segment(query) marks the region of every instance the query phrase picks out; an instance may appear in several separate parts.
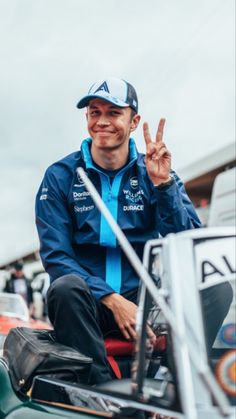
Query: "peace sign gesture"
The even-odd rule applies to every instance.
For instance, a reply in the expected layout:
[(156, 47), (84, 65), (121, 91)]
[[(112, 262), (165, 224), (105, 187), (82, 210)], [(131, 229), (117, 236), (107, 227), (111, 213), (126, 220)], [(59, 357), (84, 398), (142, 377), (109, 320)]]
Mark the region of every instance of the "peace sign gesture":
[(146, 145), (146, 166), (148, 174), (154, 185), (157, 186), (170, 180), (171, 160), (171, 154), (168, 150), (163, 142), (163, 134), (165, 122), (165, 118), (161, 118), (159, 123), (156, 135), (155, 141), (152, 141), (149, 129), (148, 123), (146, 121), (143, 125), (143, 132)]

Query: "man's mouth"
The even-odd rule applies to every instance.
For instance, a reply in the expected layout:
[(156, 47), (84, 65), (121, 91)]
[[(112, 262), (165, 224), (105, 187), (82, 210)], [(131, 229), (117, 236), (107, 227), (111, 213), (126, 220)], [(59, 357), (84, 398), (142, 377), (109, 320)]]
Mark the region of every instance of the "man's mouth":
[(105, 134), (103, 135), (110, 134), (114, 134), (114, 131), (109, 131), (99, 130), (95, 130), (97, 131), (93, 131), (97, 134), (103, 134), (101, 135)]
[(99, 136), (102, 140), (102, 138), (107, 139), (110, 137), (114, 136), (115, 133), (114, 132), (102, 131), (95, 131), (94, 134), (95, 135), (99, 138)]

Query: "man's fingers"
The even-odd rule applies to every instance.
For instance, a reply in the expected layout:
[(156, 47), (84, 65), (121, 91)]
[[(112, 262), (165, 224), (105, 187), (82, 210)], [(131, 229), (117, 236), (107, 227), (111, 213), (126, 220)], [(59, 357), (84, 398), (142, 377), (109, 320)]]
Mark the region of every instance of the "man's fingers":
[(122, 326), (121, 325), (120, 329), (122, 333), (127, 340), (135, 340), (136, 338), (135, 323), (134, 325), (130, 324), (126, 324)]
[(128, 332), (127, 332), (125, 328), (122, 328), (120, 329), (122, 333), (125, 338), (125, 339), (130, 340), (130, 336)]
[(165, 146), (163, 147), (158, 151), (157, 156), (157, 160), (159, 160), (163, 157), (171, 157), (171, 154), (168, 149)]
[(147, 145), (152, 142), (150, 133), (148, 123), (146, 122), (144, 122), (143, 127), (143, 131), (144, 137), (146, 144)]
[[(156, 136), (156, 143), (161, 143), (163, 139), (163, 135), (165, 123), (165, 118), (161, 118), (159, 122), (157, 131)], [(144, 122), (143, 127), (143, 131), (144, 137), (146, 144), (147, 145), (151, 143), (152, 143), (151, 135), (150, 134), (149, 127), (147, 122)]]
[(161, 142), (157, 144), (152, 143), (147, 147), (146, 156), (151, 159), (154, 160), (159, 160), (165, 153), (168, 154), (168, 153), (170, 154), (166, 147), (166, 145), (162, 142)]
[(158, 126), (156, 137), (156, 143), (158, 143), (162, 141), (163, 137), (164, 128), (165, 122), (165, 118), (161, 118)]
[(150, 338), (152, 342), (155, 342), (156, 338), (156, 336), (154, 332), (152, 330), (150, 326), (147, 326), (147, 333), (149, 340)]
[(135, 321), (134, 319), (133, 322), (125, 325), (126, 330), (129, 334), (129, 335), (132, 340), (136, 339)]

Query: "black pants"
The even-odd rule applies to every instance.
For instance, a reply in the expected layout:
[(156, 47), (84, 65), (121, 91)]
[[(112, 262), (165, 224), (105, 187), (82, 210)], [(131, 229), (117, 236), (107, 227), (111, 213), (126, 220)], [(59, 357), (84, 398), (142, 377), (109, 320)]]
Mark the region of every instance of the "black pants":
[[(112, 312), (100, 302), (95, 299), (85, 281), (75, 275), (66, 275), (54, 281), (51, 285), (48, 291), (48, 312), (49, 318), (54, 328), (57, 340), (61, 343), (78, 350), (84, 354), (93, 358), (93, 362), (90, 379), (90, 384), (109, 381), (113, 378), (112, 373), (106, 358), (106, 353), (104, 345), (104, 337), (110, 334), (118, 334), (120, 337), (120, 331), (114, 319)], [(211, 348), (220, 327), (224, 319), (228, 312), (232, 299), (232, 287), (227, 282), (219, 286), (206, 289), (201, 292), (201, 297), (205, 321), (206, 338), (208, 350)], [(124, 297), (137, 304), (137, 298), (138, 290), (136, 289), (123, 295)]]
[[(48, 307), (48, 315), (51, 322), (54, 327), (56, 338), (59, 342), (78, 350), (84, 354), (93, 358), (93, 362), (90, 380), (90, 384), (105, 382), (111, 380), (113, 376), (106, 357), (106, 353), (104, 345), (104, 337), (110, 334), (120, 336), (120, 331), (114, 319), (112, 312), (100, 302), (95, 299), (85, 281), (75, 275), (66, 275), (54, 281), (49, 288), (47, 297)], [(136, 289), (125, 294), (124, 297), (135, 303), (137, 302), (137, 296), (138, 290)]]

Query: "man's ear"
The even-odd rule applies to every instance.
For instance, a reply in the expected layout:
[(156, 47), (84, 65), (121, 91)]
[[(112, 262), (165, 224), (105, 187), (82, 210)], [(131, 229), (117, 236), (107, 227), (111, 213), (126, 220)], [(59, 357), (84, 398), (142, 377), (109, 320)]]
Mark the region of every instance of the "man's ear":
[(141, 119), (141, 116), (138, 114), (137, 114), (133, 116), (131, 123), (131, 132), (133, 132), (138, 126)]

